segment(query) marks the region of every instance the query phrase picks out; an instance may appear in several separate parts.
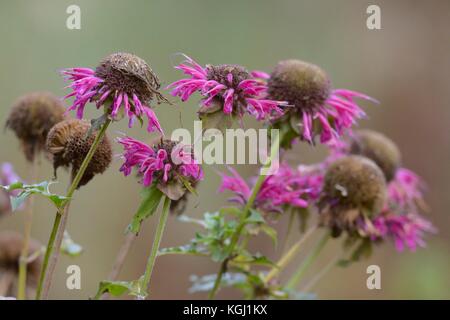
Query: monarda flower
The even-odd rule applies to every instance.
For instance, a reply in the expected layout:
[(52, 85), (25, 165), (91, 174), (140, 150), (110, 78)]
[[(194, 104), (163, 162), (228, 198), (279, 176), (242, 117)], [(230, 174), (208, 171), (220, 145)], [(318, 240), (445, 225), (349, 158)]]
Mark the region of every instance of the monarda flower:
[[(280, 213), (284, 211), (288, 208), (306, 208), (309, 204), (309, 200), (318, 194), (322, 182), (320, 177), (315, 177), (308, 174), (306, 170), (302, 171), (296, 171), (286, 164), (282, 164), (276, 173), (267, 177), (263, 183), (260, 190), (257, 195), (254, 203), (256, 208), (268, 213)], [(244, 206), (250, 197), (251, 191), (251, 187), (231, 166), (229, 169), (231, 175), (222, 173), (222, 182), (218, 192), (228, 190), (234, 193), (234, 196), (228, 200)]]
[[(12, 165), (9, 163), (2, 163), (0, 166), (0, 185), (7, 186), (13, 183), (17, 182), (21, 180), (19, 176), (15, 172)], [(5, 214), (11, 212), (10, 195), (16, 195), (21, 191), (17, 190), (9, 193), (2, 189), (0, 189), (0, 217)]]
[(426, 245), (424, 239), (425, 233), (434, 233), (437, 231), (430, 222), (417, 214), (407, 214), (401, 215), (389, 212), (385, 212), (374, 219), (373, 224), (377, 231), (377, 235), (373, 236), (373, 240), (389, 238), (393, 240), (396, 248), (398, 251), (402, 251), (406, 248), (414, 252), (419, 247), (425, 247)]
[(6, 128), (12, 129), (21, 143), (26, 157), (28, 161), (32, 162), (37, 154), (45, 148), (45, 144), (48, 132), (54, 125), (64, 119), (65, 108), (61, 100), (49, 92), (35, 92), (23, 96), (16, 101), (13, 106), (6, 122)]
[(379, 167), (371, 160), (360, 156), (346, 156), (338, 159), (327, 168), (325, 175), (322, 193), (318, 203), (320, 218), (320, 224), (331, 228), (333, 236), (339, 236), (343, 231), (347, 231), (351, 235), (361, 235), (365, 236), (367, 232), (376, 232), (370, 220), (381, 212), (386, 200), (386, 181), (383, 173)]
[[(213, 119), (216, 115), (220, 119), (228, 120), (235, 116), (241, 118), (246, 113), (253, 115), (258, 120), (264, 120), (274, 115), (279, 115), (283, 113), (282, 108), (286, 103), (265, 98), (267, 88), (263, 81), (256, 77), (259, 73), (253, 73), (238, 65), (207, 65), (204, 67), (200, 65), (191, 58), (186, 57), (186, 61), (175, 67), (180, 70), (190, 78), (178, 80), (167, 87), (172, 89), (171, 94), (180, 97), (182, 101), (187, 101), (193, 93), (198, 92), (203, 96), (199, 113), (200, 119), (205, 120)], [(209, 127), (207, 122), (205, 127)]]
[(159, 92), (160, 84), (159, 79), (146, 62), (137, 56), (129, 53), (114, 53), (104, 58), (94, 70), (87, 68), (72, 68), (63, 70), (62, 73), (70, 83), (68, 87), (73, 91), (64, 98), (74, 97), (74, 101), (72, 105), (68, 110), (76, 110), (77, 118), (82, 119), (85, 107), (88, 102), (94, 102), (98, 108), (103, 106), (106, 114), (110, 116), (113, 120), (117, 120), (124, 116), (128, 117), (130, 128), (136, 118), (142, 122), (145, 116), (148, 120), (147, 131), (152, 132), (156, 130), (162, 133), (162, 129), (154, 112), (150, 107), (151, 101), (156, 97), (158, 103), (163, 101), (168, 102)]
[[(19, 261), (23, 245), (23, 236), (19, 233), (8, 231), (2, 231), (0, 234), (0, 296), (16, 296), (18, 287), (18, 271)], [(37, 257), (27, 264), (27, 280), (26, 293), (27, 297), (33, 297), (39, 278), (42, 261), (41, 256), (37, 253)], [(36, 240), (31, 240), (29, 244), (29, 250), (30, 256), (32, 256), (40, 251), (42, 246)]]
[(279, 62), (270, 75), (259, 74), (267, 79), (268, 91), (268, 99), (284, 101), (288, 103), (285, 113), (272, 122), (274, 127), (281, 129), (285, 135), (282, 144), (288, 147), (294, 138), (298, 137), (313, 144), (315, 136), (320, 136), (320, 142), (325, 143), (340, 136), (354, 125), (357, 120), (364, 117), (365, 113), (355, 101), (355, 97), (371, 101), (376, 101), (372, 98), (359, 92), (343, 89), (333, 89), (329, 77), (322, 69), (315, 65), (298, 60), (287, 60)]
[[(71, 179), (75, 177), (92, 144), (96, 137), (96, 133), (90, 134), (91, 124), (87, 121), (75, 119), (69, 119), (61, 122), (54, 126), (49, 132), (46, 145), (47, 150), (53, 155), (53, 165), (56, 173), (57, 168), (61, 166), (66, 167), (71, 167)], [(110, 142), (106, 135), (100, 143), (83, 176), (79, 183), (78, 188), (86, 184), (97, 174), (103, 173), (109, 166), (112, 160), (112, 150)]]
[(142, 184), (147, 187), (155, 183), (159, 189), (171, 200), (179, 200), (185, 194), (187, 183), (190, 187), (203, 178), (203, 172), (200, 166), (195, 159), (190, 147), (171, 140), (163, 139), (151, 146), (130, 137), (124, 137), (117, 140), (124, 148), (123, 158), (124, 162), (120, 170), (126, 176), (130, 175), (134, 167), (142, 177)]

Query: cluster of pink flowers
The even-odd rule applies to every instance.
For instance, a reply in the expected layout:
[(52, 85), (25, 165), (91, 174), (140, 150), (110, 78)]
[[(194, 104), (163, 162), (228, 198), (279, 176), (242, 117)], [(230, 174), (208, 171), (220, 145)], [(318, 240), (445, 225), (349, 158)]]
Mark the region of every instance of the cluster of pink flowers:
[(218, 66), (209, 66), (203, 67), (187, 56), (186, 61), (175, 67), (191, 78), (178, 80), (167, 87), (172, 89), (171, 94), (180, 97), (182, 101), (187, 101), (193, 93), (198, 92), (204, 97), (202, 104), (207, 107), (211, 106), (214, 99), (219, 99), (223, 104), (223, 113), (228, 114), (236, 113), (241, 117), (245, 111), (259, 120), (264, 120), (276, 114), (280, 115), (284, 112), (281, 107), (286, 105), (286, 102), (275, 101), (263, 98), (266, 96), (267, 87), (264, 82), (259, 79), (260, 72), (246, 72), (241, 66), (230, 66), (226, 65)]
[[(380, 214), (372, 222), (378, 233), (380, 238), (392, 238), (398, 251), (403, 251), (406, 247), (412, 251), (415, 251), (417, 247), (425, 247), (425, 242), (423, 239), (425, 232), (434, 233), (437, 231), (430, 222), (417, 214), (405, 214), (401, 215), (397, 214)], [(377, 240), (377, 235), (372, 239)]]
[[(315, 199), (320, 192), (323, 176), (312, 171), (305, 170), (305, 166), (298, 170), (292, 168), (286, 164), (282, 164), (276, 172), (265, 179), (256, 197), (255, 203), (255, 207), (266, 212), (283, 212), (286, 207), (305, 208), (309, 206), (309, 201)], [(218, 192), (229, 190), (235, 194), (230, 200), (244, 206), (251, 194), (251, 189), (248, 183), (233, 169), (229, 168), (231, 175), (222, 173), (222, 182)]]
[(97, 109), (112, 100), (110, 114), (113, 119), (116, 119), (122, 107), (124, 113), (129, 119), (129, 128), (133, 125), (135, 118), (141, 119), (144, 115), (148, 120), (147, 130), (150, 132), (157, 130), (162, 133), (163, 131), (155, 113), (149, 106), (144, 105), (136, 94), (132, 92), (121, 92), (108, 87), (103, 80), (95, 75), (95, 71), (89, 68), (68, 68), (61, 72), (70, 83), (68, 87), (72, 89), (72, 92), (65, 96), (64, 99), (75, 97), (73, 103), (67, 111), (76, 110), (76, 117), (82, 120), (86, 104), (90, 102), (95, 102)]
[(137, 168), (139, 173), (142, 174), (142, 182), (144, 186), (148, 186), (152, 184), (153, 180), (157, 178), (158, 182), (167, 183), (172, 179), (176, 179), (178, 175), (196, 181), (202, 179), (203, 173), (200, 165), (196, 162), (191, 153), (187, 151), (188, 147), (172, 142), (162, 142), (152, 147), (138, 140), (128, 137), (118, 138), (118, 142), (124, 147), (123, 159), (124, 157), (124, 162), (120, 169), (126, 177), (131, 173), (133, 168)]

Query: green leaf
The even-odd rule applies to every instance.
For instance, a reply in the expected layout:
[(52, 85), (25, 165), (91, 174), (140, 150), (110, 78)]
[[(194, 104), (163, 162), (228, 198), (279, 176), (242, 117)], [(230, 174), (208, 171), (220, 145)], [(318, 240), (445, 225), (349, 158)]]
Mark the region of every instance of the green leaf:
[(219, 210), (219, 213), (223, 215), (230, 215), (239, 217), (242, 211), (242, 210), (236, 207), (224, 207)]
[(262, 232), (263, 232), (268, 236), (270, 237), (275, 247), (277, 246), (277, 231), (273, 228), (265, 224), (260, 227)]
[(251, 214), (250, 215), (246, 220), (247, 223), (265, 223), (265, 220), (261, 214), (257, 210), (251, 209), (250, 210)]
[(94, 298), (94, 299), (99, 300), (104, 293), (108, 293), (115, 297), (123, 296), (122, 295), (127, 293), (127, 294), (144, 298), (148, 295), (145, 288), (143, 288), (143, 277), (139, 278), (141, 279), (130, 281), (100, 281), (99, 288)]
[(16, 182), (8, 186), (4, 186), (0, 185), (0, 189), (1, 188), (8, 192), (16, 190), (23, 190), (16, 196), (11, 196), (11, 207), (13, 211), (17, 210), (26, 200), (30, 195), (34, 194), (38, 194), (48, 199), (59, 209), (68, 198), (66, 197), (51, 193), (49, 189), (50, 185), (56, 183), (49, 181), (44, 181), (37, 184), (25, 184), (22, 182)]
[(64, 233), (64, 237), (61, 246), (61, 252), (71, 257), (75, 257), (79, 256), (82, 252), (83, 251), (83, 247), (72, 240), (68, 232), (66, 230)]
[(186, 245), (174, 247), (164, 248), (159, 250), (158, 255), (159, 256), (167, 255), (171, 254), (192, 255), (197, 255), (204, 256), (208, 254), (207, 250), (205, 248), (197, 246), (195, 243), (191, 243)]
[(131, 222), (128, 227), (128, 231), (129, 231), (137, 235), (139, 233), (142, 222), (149, 217), (154, 214), (162, 198), (163, 194), (156, 186), (156, 183), (151, 186), (143, 189), (141, 194), (142, 198), (142, 201), (140, 205)]

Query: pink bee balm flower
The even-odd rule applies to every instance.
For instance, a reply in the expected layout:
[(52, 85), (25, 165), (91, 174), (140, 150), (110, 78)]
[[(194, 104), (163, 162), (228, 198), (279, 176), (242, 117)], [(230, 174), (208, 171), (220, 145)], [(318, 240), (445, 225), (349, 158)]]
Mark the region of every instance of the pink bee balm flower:
[(395, 214), (383, 214), (373, 220), (373, 224), (381, 238), (392, 238), (398, 251), (403, 251), (407, 247), (410, 251), (415, 251), (417, 247), (425, 247), (425, 242), (423, 239), (425, 233), (434, 233), (437, 231), (430, 222), (416, 214), (399, 215)]
[(265, 99), (267, 87), (259, 78), (260, 72), (252, 73), (241, 66), (237, 65), (207, 65), (204, 67), (200, 65), (191, 58), (186, 57), (186, 61), (175, 67), (180, 70), (190, 78), (179, 80), (171, 84), (167, 88), (172, 88), (171, 95), (180, 97), (182, 101), (187, 101), (193, 93), (198, 92), (203, 96), (201, 113), (209, 113), (219, 105), (222, 113), (229, 115), (238, 115), (240, 118), (246, 112), (252, 115), (259, 120), (263, 120), (275, 114), (279, 115), (283, 112), (281, 107), (287, 104), (283, 102)]
[[(203, 172), (200, 165), (196, 161), (190, 151), (190, 148), (170, 140), (162, 140), (157, 144), (150, 146), (138, 140), (128, 137), (124, 137), (117, 140), (124, 148), (123, 158), (124, 162), (120, 169), (127, 177), (135, 167), (142, 176), (142, 185), (149, 186), (155, 181), (163, 192), (166, 190), (165, 186), (176, 184), (182, 187), (186, 181), (192, 184), (203, 178)], [(184, 194), (184, 190), (171, 200), (177, 200)]]
[[(327, 74), (317, 66), (298, 60), (288, 60), (279, 62), (270, 76), (259, 74), (264, 78), (268, 78), (268, 98), (276, 100), (287, 101), (289, 105), (286, 109), (286, 113), (273, 122), (274, 127), (287, 128), (292, 132), (288, 137), (296, 136), (313, 144), (315, 136), (320, 136), (320, 142), (325, 143), (341, 136), (355, 125), (358, 119), (365, 117), (365, 113), (356, 102), (356, 98), (377, 102), (372, 98), (359, 92), (343, 89), (332, 89), (330, 81)], [(286, 141), (289, 146), (292, 141)]]
[(412, 171), (405, 168), (399, 168), (396, 172), (394, 179), (388, 184), (388, 203), (389, 207), (405, 212), (406, 211), (417, 212), (420, 206), (424, 207), (423, 194), (425, 188), (425, 184), (419, 176)]
[[(282, 212), (285, 206), (297, 208), (305, 208), (309, 205), (308, 201), (318, 194), (320, 189), (321, 183), (320, 179), (318, 179), (302, 172), (294, 170), (286, 164), (282, 164), (279, 169), (274, 175), (268, 176), (263, 183), (260, 190), (257, 195), (255, 202), (255, 207), (266, 212)], [(228, 190), (236, 195), (229, 199), (244, 206), (251, 194), (251, 189), (248, 183), (233, 169), (229, 168), (231, 175), (221, 174), (222, 178), (222, 183), (219, 189), (219, 193)]]
[(148, 125), (147, 129), (150, 133), (156, 130), (162, 133), (162, 129), (154, 111), (148, 106), (152, 99), (156, 96), (159, 104), (162, 101), (167, 101), (158, 91), (160, 85), (159, 80), (146, 62), (142, 59), (132, 54), (126, 53), (116, 53), (110, 55), (103, 59), (95, 70), (88, 68), (71, 68), (63, 70), (62, 73), (70, 83), (68, 87), (73, 91), (64, 98), (75, 97), (74, 101), (67, 111), (76, 110), (76, 114), (79, 119), (83, 118), (84, 110), (87, 103), (94, 102), (97, 108), (104, 106), (106, 112), (113, 120), (117, 120), (121, 117), (126, 116), (129, 120), (129, 127), (132, 126), (136, 118), (141, 121), (145, 116), (148, 120)]

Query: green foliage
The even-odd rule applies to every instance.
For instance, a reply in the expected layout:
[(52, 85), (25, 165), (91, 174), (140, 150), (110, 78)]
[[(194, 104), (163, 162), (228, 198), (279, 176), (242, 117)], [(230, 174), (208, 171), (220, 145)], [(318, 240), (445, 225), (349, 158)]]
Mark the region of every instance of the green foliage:
[(128, 227), (128, 231), (129, 231), (137, 235), (139, 233), (142, 222), (149, 217), (153, 215), (157, 208), (164, 194), (157, 188), (156, 184), (153, 184), (152, 186), (144, 188), (141, 193), (142, 201), (140, 205), (131, 222)]
[(112, 296), (117, 297), (121, 296), (125, 294), (136, 296), (140, 298), (145, 298), (147, 295), (146, 289), (143, 285), (143, 277), (137, 280), (127, 281), (100, 281), (99, 288), (94, 298), (96, 300), (100, 299), (103, 294), (108, 293)]
[(4, 186), (0, 185), (0, 188), (4, 189), (5, 191), (10, 192), (17, 190), (22, 190), (17, 196), (11, 196), (11, 207), (13, 211), (14, 211), (21, 207), (28, 197), (33, 194), (38, 194), (46, 198), (52, 202), (58, 209), (62, 207), (63, 203), (69, 198), (51, 193), (49, 189), (50, 185), (56, 183), (49, 181), (44, 181), (37, 184), (25, 184), (22, 182), (16, 182), (8, 186)]

